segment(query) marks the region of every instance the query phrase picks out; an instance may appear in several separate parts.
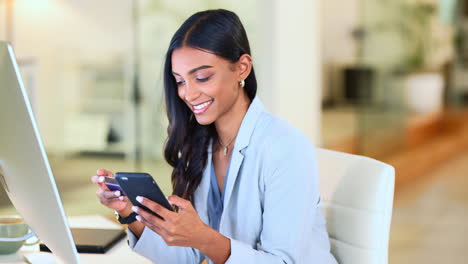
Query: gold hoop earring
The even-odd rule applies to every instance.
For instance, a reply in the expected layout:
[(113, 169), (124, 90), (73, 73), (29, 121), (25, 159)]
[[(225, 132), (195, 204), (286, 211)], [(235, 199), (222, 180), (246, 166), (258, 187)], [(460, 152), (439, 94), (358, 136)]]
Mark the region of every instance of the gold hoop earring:
[(242, 88), (244, 88), (245, 84), (245, 81), (243, 80), (242, 79), (239, 83)]

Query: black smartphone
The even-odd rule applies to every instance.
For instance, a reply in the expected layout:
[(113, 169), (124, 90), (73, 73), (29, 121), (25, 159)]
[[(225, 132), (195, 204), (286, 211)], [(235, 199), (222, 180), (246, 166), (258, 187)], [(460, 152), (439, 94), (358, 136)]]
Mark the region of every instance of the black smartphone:
[(165, 196), (151, 175), (147, 173), (138, 173), (120, 172), (115, 173), (115, 179), (119, 184), (132, 204), (135, 206), (141, 207), (159, 218), (163, 218), (143, 205), (139, 203), (136, 199), (137, 196), (142, 196), (147, 198), (159, 204), (169, 210), (174, 212), (174, 210), (167, 200)]

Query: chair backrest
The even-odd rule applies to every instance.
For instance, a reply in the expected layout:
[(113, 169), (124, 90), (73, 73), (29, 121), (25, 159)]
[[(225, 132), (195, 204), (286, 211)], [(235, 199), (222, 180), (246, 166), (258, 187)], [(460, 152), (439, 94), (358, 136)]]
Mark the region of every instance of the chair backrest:
[(324, 211), (327, 222), (327, 229), (330, 237), (332, 253), (340, 264), (388, 264), (388, 245), (393, 203), (395, 172), (394, 167), (370, 158), (322, 149), (317, 149), (317, 155), (320, 179), (320, 189)]

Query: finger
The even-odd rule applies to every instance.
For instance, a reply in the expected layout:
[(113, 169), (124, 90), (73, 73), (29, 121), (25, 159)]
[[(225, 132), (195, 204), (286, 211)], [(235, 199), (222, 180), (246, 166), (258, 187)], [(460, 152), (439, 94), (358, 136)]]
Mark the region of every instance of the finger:
[(114, 177), (114, 174), (110, 171), (103, 169), (98, 169), (96, 173), (97, 173), (98, 176), (107, 176)]
[(170, 195), (172, 196), (168, 197), (168, 200), (171, 205), (175, 205), (180, 209), (186, 209), (193, 208), (192, 203), (191, 205), (190, 201), (184, 199), (176, 195)]
[(100, 189), (98, 189), (97, 194), (99, 197), (107, 199), (114, 198), (119, 198), (121, 196), (121, 192), (119, 191), (107, 191)]
[(113, 202), (117, 201), (121, 201), (121, 199), (118, 199), (121, 197), (117, 197), (106, 199), (108, 198), (102, 198), (101, 196), (100, 201), (101, 203), (106, 205)]
[(91, 181), (99, 187), (104, 190), (109, 191), (109, 190), (105, 183), (105, 176), (92, 176), (91, 179)]
[(168, 224), (166, 221), (154, 215), (148, 211), (140, 207), (136, 206), (132, 206), (132, 210), (139, 215), (145, 219), (153, 225), (161, 229), (166, 229)]
[(104, 176), (99, 176), (95, 175), (97, 176), (92, 176), (91, 179), (92, 182), (98, 185), (100, 184), (98, 183), (103, 183), (104, 181)]
[(155, 232), (162, 237), (164, 237), (166, 234), (164, 230), (153, 224), (145, 218), (140, 215), (137, 215), (136, 218), (137, 220)]
[(156, 213), (166, 220), (171, 221), (176, 217), (176, 213), (170, 211), (159, 204), (147, 198), (139, 196), (137, 196), (136, 200), (146, 207), (152, 211)]

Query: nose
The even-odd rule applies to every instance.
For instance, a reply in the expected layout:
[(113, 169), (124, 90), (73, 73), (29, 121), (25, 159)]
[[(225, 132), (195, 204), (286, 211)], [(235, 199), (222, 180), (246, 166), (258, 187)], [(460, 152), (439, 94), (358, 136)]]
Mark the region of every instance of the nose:
[(187, 82), (185, 88), (185, 94), (184, 96), (186, 101), (188, 102), (192, 102), (200, 96), (200, 92), (195, 85), (193, 85)]

